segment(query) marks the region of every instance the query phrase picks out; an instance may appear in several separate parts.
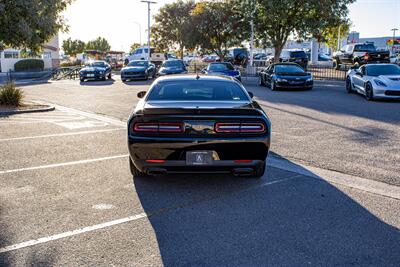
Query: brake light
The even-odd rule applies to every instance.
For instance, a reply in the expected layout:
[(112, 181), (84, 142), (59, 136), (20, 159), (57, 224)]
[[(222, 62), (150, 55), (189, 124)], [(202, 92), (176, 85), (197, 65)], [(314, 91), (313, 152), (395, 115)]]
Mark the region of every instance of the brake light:
[(216, 123), (215, 126), (215, 132), (220, 133), (262, 133), (266, 131), (264, 124), (260, 122), (261, 123)]
[(369, 58), (369, 54), (367, 53), (365, 53), (364, 58), (366, 60), (370, 59)]
[(165, 163), (165, 160), (144, 160), (148, 163)]
[(183, 123), (161, 123), (156, 122), (152, 123), (135, 123), (132, 129), (136, 132), (153, 133), (157, 132), (164, 133), (182, 133), (184, 130)]

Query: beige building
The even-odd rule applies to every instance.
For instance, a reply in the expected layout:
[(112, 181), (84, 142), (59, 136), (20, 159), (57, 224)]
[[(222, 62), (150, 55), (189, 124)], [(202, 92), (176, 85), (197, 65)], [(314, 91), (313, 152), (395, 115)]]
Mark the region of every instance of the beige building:
[[(43, 59), (44, 63), (44, 68), (47, 69), (58, 67), (60, 63), (60, 57), (59, 38), (58, 34), (53, 37), (50, 41), (43, 46), (43, 53), (39, 58)], [(14, 71), (14, 64), (19, 61), (27, 58), (22, 58), (21, 55), (20, 50), (10, 48), (0, 52), (0, 72), (5, 72)]]

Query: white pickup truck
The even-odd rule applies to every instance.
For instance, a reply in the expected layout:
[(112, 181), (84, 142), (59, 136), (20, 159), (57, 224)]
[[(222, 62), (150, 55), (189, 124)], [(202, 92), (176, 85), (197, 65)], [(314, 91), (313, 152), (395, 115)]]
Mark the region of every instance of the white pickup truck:
[[(148, 46), (142, 46), (129, 53), (124, 60), (126, 64), (133, 60), (147, 60), (149, 51)], [(150, 48), (150, 61), (156, 65), (160, 64), (167, 59), (165, 54), (163, 53), (156, 53), (154, 48)]]

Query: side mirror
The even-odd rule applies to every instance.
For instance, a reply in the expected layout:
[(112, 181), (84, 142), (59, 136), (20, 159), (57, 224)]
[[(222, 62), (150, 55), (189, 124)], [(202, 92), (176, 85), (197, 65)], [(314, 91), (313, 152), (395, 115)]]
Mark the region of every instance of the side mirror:
[(249, 96), (252, 98), (254, 97), (254, 94), (253, 93), (248, 91)]
[(142, 98), (146, 95), (146, 91), (141, 91), (137, 93), (137, 96), (138, 98)]

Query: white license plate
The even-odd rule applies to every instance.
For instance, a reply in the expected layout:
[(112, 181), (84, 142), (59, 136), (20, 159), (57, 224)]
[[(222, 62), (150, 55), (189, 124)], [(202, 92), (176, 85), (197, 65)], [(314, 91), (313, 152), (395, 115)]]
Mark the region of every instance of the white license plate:
[(87, 77), (94, 77), (94, 74), (87, 74)]

